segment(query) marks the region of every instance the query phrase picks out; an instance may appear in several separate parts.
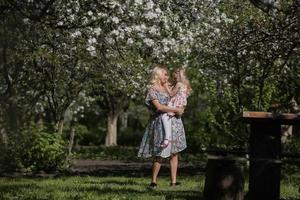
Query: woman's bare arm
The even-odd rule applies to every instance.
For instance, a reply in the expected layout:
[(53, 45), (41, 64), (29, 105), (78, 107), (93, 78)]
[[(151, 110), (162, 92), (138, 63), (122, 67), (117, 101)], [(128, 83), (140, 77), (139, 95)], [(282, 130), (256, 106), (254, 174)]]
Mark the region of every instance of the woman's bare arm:
[(156, 108), (158, 112), (163, 112), (167, 113), (168, 112), (172, 112), (179, 115), (182, 115), (184, 110), (181, 108), (175, 108), (169, 107), (165, 105), (160, 104), (158, 100), (153, 100), (153, 102), (152, 100), (153, 104)]

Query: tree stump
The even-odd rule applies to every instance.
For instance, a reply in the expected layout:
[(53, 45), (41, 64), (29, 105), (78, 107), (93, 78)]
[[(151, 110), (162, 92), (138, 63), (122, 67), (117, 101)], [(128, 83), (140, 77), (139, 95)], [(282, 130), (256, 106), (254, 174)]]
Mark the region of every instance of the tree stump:
[(213, 158), (209, 158), (206, 168), (205, 186), (204, 189), (203, 196), (205, 200), (244, 200), (244, 174), (241, 166), (239, 166), (234, 158), (230, 158), (214, 156)]

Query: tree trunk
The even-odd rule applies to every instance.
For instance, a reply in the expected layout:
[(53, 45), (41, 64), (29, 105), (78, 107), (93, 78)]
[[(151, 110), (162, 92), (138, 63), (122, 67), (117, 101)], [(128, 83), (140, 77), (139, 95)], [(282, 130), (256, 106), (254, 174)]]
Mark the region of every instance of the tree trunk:
[(293, 131), (293, 126), (291, 125), (282, 125), (281, 127), (282, 131), (281, 140), (282, 144), (284, 145), (288, 143), (290, 138), (292, 137)]
[(44, 126), (43, 117), (42, 119), (42, 114), (39, 114), (35, 117), (37, 118), (36, 123), (39, 130), (43, 130)]
[(125, 112), (121, 115), (121, 125), (122, 129), (126, 129), (128, 126), (128, 114), (129, 113)]
[(58, 134), (62, 135), (63, 131), (64, 124), (64, 120), (63, 119), (59, 120), (56, 124), (56, 129)]
[(72, 124), (71, 129), (69, 141), (68, 152), (68, 156), (70, 156), (71, 155), (74, 142), (75, 132), (75, 128)]
[(8, 139), (7, 135), (4, 128), (2, 128), (0, 129), (1, 137), (2, 141), (5, 147), (7, 147)]
[(69, 141), (68, 150), (68, 154), (65, 161), (65, 166), (68, 167), (69, 167), (69, 164), (71, 159), (73, 146), (74, 142), (75, 132), (74, 122), (72, 120), (70, 127), (70, 131), (71, 129), (70, 134)]
[[(295, 132), (297, 132), (297, 127), (299, 130), (299, 127), (291, 125), (282, 125), (282, 132), (281, 141), (283, 145), (287, 144), (290, 140)], [(299, 106), (296, 101), (294, 97), (293, 96), (289, 103), (289, 112), (292, 113), (299, 113)]]
[(108, 115), (107, 122), (107, 133), (105, 141), (105, 146), (109, 147), (110, 146), (117, 146), (117, 122), (119, 114), (114, 113), (110, 112)]

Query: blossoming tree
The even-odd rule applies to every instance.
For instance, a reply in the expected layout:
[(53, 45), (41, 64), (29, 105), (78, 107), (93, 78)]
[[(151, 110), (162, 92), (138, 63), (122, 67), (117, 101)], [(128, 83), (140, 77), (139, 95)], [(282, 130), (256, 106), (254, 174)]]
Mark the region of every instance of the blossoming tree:
[[(93, 79), (92, 86), (93, 93), (98, 97), (100, 105), (107, 109), (108, 129), (106, 140), (106, 146), (117, 145), (117, 121), (118, 117), (129, 101), (143, 94), (147, 81), (146, 77), (150, 70), (153, 63), (160, 63), (180, 66), (187, 65), (192, 49), (198, 47), (204, 50), (209, 48), (209, 42), (220, 30), (215, 26), (228, 18), (218, 10), (218, 1), (196, 1), (192, 0), (183, 2), (179, 1), (147, 1), (137, 0), (135, 1), (126, 1), (121, 3), (117, 1), (102, 1), (92, 6), (86, 14), (87, 23), (93, 20), (93, 25), (83, 30), (87, 35), (87, 50), (90, 54), (89, 60), (93, 61), (93, 66), (91, 70)], [(80, 30), (76, 30), (73, 35), (80, 37), (83, 33)]]

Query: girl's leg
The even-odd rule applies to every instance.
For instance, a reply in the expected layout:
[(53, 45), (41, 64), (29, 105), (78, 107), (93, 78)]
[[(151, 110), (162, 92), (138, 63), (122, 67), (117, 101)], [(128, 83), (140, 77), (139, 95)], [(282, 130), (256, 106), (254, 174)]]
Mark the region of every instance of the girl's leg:
[(161, 167), (162, 158), (160, 157), (156, 157), (153, 163), (152, 170), (152, 178), (151, 182), (154, 183), (158, 182), (157, 181), (157, 177)]
[(177, 175), (178, 159), (178, 154), (173, 154), (172, 156), (171, 154), (170, 162), (171, 178), (171, 184), (174, 183), (176, 183), (177, 179), (176, 181)]
[(162, 147), (164, 147), (168, 146), (169, 143), (171, 139), (171, 120), (170, 115), (169, 117), (167, 113), (165, 113), (162, 115), (162, 119), (165, 132), (164, 139), (163, 144), (162, 142)]

